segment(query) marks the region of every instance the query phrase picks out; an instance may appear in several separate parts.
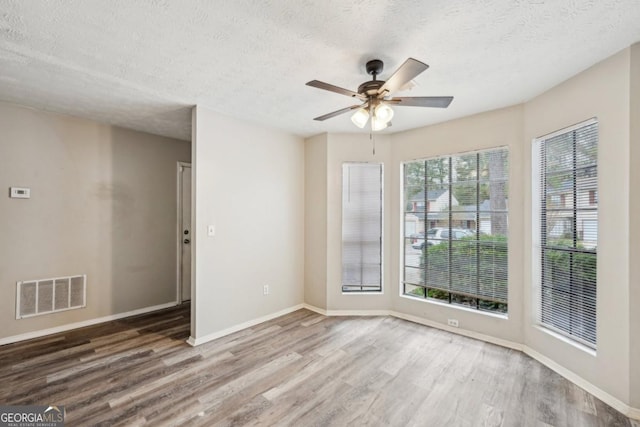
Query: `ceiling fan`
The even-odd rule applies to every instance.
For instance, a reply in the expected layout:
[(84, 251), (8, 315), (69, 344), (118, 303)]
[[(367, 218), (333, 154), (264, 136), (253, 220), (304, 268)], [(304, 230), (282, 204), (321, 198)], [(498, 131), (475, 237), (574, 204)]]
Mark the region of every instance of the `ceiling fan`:
[(352, 122), (360, 128), (364, 127), (371, 116), (371, 131), (378, 131), (390, 126), (394, 113), (390, 105), (405, 106), (447, 108), (454, 98), (450, 96), (436, 97), (390, 97), (393, 92), (401, 89), (417, 76), (426, 70), (430, 66), (412, 58), (408, 58), (394, 73), (387, 81), (377, 80), (377, 76), (383, 71), (383, 61), (376, 59), (366, 62), (366, 72), (374, 78), (361, 84), (356, 92), (316, 80), (309, 81), (306, 85), (326, 90), (358, 99), (363, 103), (344, 108), (315, 118), (313, 120), (322, 121), (355, 110), (351, 118)]

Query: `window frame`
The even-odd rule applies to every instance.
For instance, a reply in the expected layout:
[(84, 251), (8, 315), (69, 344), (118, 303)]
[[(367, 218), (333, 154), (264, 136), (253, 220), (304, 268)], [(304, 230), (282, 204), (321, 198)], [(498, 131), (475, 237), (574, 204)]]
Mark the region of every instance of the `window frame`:
[[(341, 228), (341, 291), (343, 295), (382, 295), (384, 292), (384, 242), (385, 200), (384, 181), (385, 177), (384, 170), (384, 162), (346, 161), (341, 163), (341, 218), (340, 222)], [(377, 289), (372, 289), (377, 285), (369, 285), (365, 284), (355, 285), (345, 285), (344, 280), (344, 219), (345, 221), (344, 193), (345, 189), (344, 184), (345, 165), (370, 165), (380, 167), (380, 215), (379, 219), (380, 223), (379, 254), (380, 254), (379, 277), (379, 284)], [(345, 289), (346, 286), (353, 288), (353, 289)], [(361, 289), (355, 289), (358, 285)]]
[[(595, 173), (595, 190), (588, 189), (587, 196), (586, 209), (596, 213), (596, 235), (594, 249), (577, 248), (576, 242), (580, 239), (578, 231), (578, 212), (584, 210), (577, 207), (579, 197), (578, 193), (575, 160), (571, 191), (574, 195), (570, 202), (573, 214), (570, 218), (566, 218), (572, 229), (574, 248), (559, 248), (548, 244), (543, 246), (543, 233), (548, 225), (546, 221), (547, 214), (546, 198), (546, 191), (543, 187), (544, 164), (542, 145), (552, 138), (571, 133), (595, 124), (596, 148), (599, 152), (599, 120), (595, 117), (545, 135), (532, 139), (532, 226), (532, 268), (533, 318), (533, 322), (540, 330), (549, 333), (590, 352), (597, 350), (597, 304), (598, 282), (597, 278), (598, 250), (597, 252), (599, 215), (597, 194), (599, 189), (598, 180), (598, 152), (593, 169)], [(574, 262), (575, 254), (586, 254), (595, 256), (595, 300), (593, 304), (593, 342), (579, 335), (575, 335), (568, 331), (543, 321), (543, 292), (545, 287), (553, 286), (543, 284), (544, 276), (543, 265), (545, 251), (557, 251), (561, 250), (570, 254), (570, 263)], [(575, 277), (571, 267), (568, 274), (571, 281)], [(576, 142), (574, 134), (573, 150), (575, 159), (575, 148)], [(576, 286), (572, 281), (568, 287), (572, 289)], [(591, 191), (595, 191), (595, 200), (591, 196)], [(570, 326), (574, 320), (569, 319)], [(568, 319), (573, 315), (567, 314)]]
[[(464, 181), (458, 181), (452, 180), (451, 163), (452, 159), (460, 157), (500, 151), (506, 153), (507, 169), (504, 177), (504, 181), (508, 187), (510, 180), (510, 150), (508, 146), (498, 146), (476, 150), (402, 161), (400, 165), (400, 190), (401, 194), (400, 213), (400, 235), (399, 296), (441, 305), (500, 318), (508, 318), (509, 280), (509, 231), (508, 222), (509, 212), (508, 203), (503, 212), (507, 221), (505, 251), (507, 257), (506, 264), (506, 302), (499, 304), (504, 304), (506, 311), (491, 310), (480, 307), (480, 301), (485, 302), (489, 301), (480, 297), (479, 292), (473, 297), (465, 296), (459, 293), (449, 292), (448, 302), (428, 296), (428, 290), (432, 288), (425, 283), (422, 285), (407, 283), (406, 276), (406, 242), (412, 236), (407, 236), (406, 228), (406, 214), (410, 213), (405, 207), (409, 201), (406, 197), (406, 181), (405, 177), (406, 165), (418, 162), (426, 162), (430, 160), (449, 159), (449, 178), (447, 184), (450, 194), (456, 184), (464, 184)], [(478, 197), (474, 206), (475, 222), (475, 230), (477, 236), (481, 227), (480, 214), (486, 211), (481, 209)], [(442, 240), (450, 245), (457, 240), (455, 230), (459, 227), (454, 227), (450, 221), (446, 230), (441, 231), (439, 240), (444, 233), (449, 234), (449, 229), (453, 232), (448, 236), (446, 240)], [(452, 302), (452, 294), (456, 294), (454, 298), (475, 298), (475, 307), (459, 303)], [(417, 287), (423, 287), (425, 296), (412, 295), (405, 290), (407, 285)], [(427, 239), (427, 233), (429, 229), (433, 229), (432, 221), (425, 218), (424, 233), (424, 239)], [(483, 183), (490, 183), (490, 180), (485, 181), (477, 174), (476, 179), (472, 181), (476, 185)], [(449, 199), (448, 212), (450, 216), (460, 211), (451, 209), (451, 194)], [(480, 239), (478, 238), (472, 242), (475, 242), (479, 251)], [(481, 279), (478, 275), (476, 279), (479, 285)], [(423, 191), (427, 190), (428, 186), (424, 184)], [(507, 189), (507, 201), (509, 193)]]

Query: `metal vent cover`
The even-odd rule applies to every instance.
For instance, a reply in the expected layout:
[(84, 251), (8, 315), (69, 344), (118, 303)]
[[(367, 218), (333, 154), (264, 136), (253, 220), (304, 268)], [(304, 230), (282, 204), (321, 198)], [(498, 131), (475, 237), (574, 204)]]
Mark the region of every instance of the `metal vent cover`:
[(75, 275), (62, 277), (22, 281), (17, 282), (16, 303), (16, 319), (19, 319), (84, 307), (86, 306), (86, 275)]

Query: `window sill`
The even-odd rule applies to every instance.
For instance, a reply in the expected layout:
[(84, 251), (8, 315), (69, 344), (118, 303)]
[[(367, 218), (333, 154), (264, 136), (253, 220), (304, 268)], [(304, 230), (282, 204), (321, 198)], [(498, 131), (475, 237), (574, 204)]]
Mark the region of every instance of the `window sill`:
[(342, 295), (384, 295), (383, 291), (376, 292), (374, 291), (365, 291), (361, 292), (357, 291), (346, 292), (342, 291)]
[(596, 349), (589, 347), (574, 340), (562, 334), (558, 333), (539, 324), (532, 325), (535, 329), (560, 341), (563, 343), (571, 346), (586, 353), (591, 356), (596, 357), (597, 353)]
[(473, 309), (458, 305), (443, 303), (436, 300), (428, 299), (401, 294), (400, 297), (405, 298), (411, 300), (432, 304), (443, 307), (448, 308), (465, 311), (465, 312), (483, 315), (503, 320), (508, 320), (508, 313), (504, 314), (493, 313), (491, 312)]

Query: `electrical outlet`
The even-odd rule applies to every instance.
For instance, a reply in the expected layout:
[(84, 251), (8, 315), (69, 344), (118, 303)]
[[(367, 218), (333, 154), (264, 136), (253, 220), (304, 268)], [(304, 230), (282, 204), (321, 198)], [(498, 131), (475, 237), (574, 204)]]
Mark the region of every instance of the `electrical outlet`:
[(448, 324), (449, 326), (458, 327), (459, 325), (459, 323), (457, 319), (448, 319)]
[(263, 288), (263, 293), (264, 295), (268, 295), (269, 293), (269, 285), (264, 285)]

